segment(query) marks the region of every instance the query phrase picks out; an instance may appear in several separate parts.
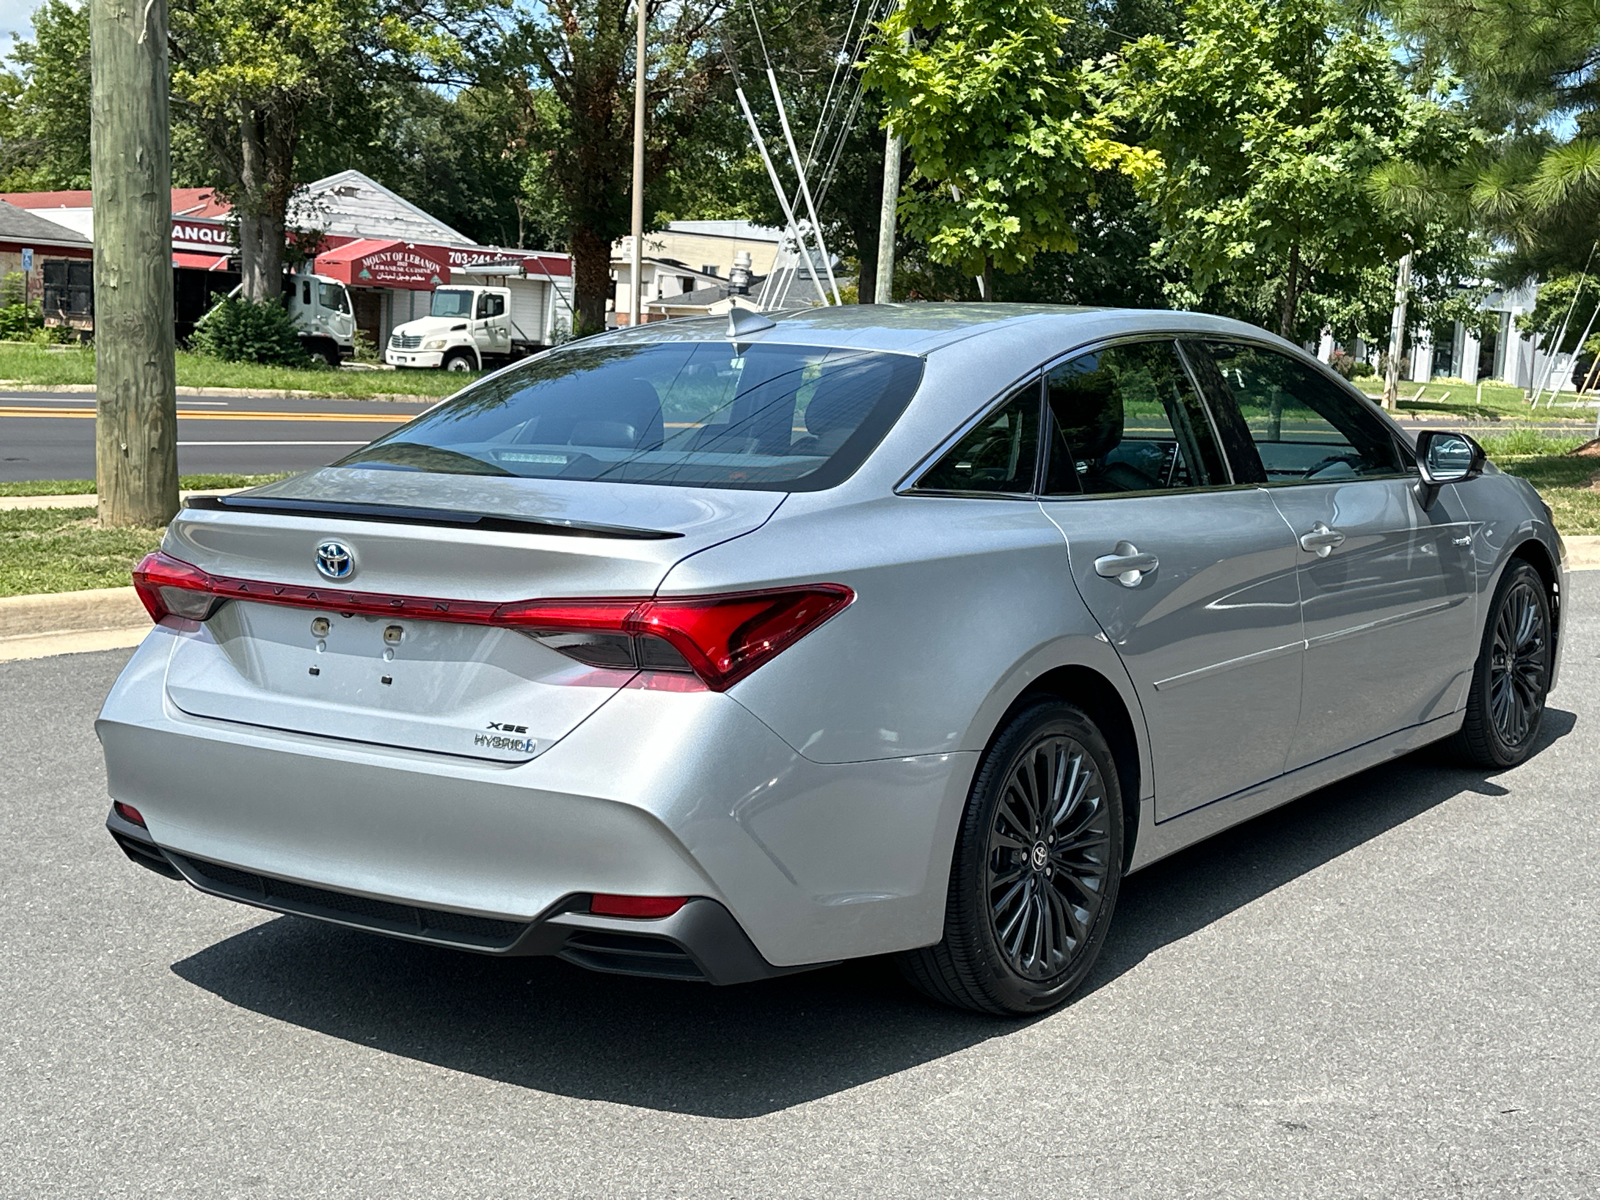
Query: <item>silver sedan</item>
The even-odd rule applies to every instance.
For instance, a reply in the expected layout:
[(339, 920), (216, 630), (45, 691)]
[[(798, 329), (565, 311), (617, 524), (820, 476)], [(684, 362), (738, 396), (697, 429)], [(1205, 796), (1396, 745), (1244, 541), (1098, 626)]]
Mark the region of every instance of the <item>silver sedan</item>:
[(1531, 753), (1560, 656), (1563, 549), (1543, 502), (1460, 433), (1403, 434), (1372, 403), (1299, 349), (1236, 321), (1165, 312), (931, 305), (858, 307), (656, 325), (570, 344), (487, 378), (333, 466), (238, 495), (190, 501), (135, 579), (156, 624), (112, 690), (97, 725), (108, 763), (112, 834), (133, 860), (220, 897), (408, 939), (501, 955), (549, 954), (598, 970), (733, 984), (863, 955), (896, 954), (912, 984), (944, 1002), (990, 1012), (1037, 1013), (1065, 1000), (1094, 966), (1125, 874), (1336, 779), (1445, 739), (1464, 761), (1505, 768)]

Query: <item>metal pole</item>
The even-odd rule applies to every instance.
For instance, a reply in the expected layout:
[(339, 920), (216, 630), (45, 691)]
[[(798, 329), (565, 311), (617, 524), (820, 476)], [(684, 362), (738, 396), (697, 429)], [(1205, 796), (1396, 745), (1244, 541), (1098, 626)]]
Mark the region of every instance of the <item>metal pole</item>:
[(874, 297), (874, 303), (892, 303), (892, 296), (896, 239), (896, 218), (903, 144), (903, 140), (899, 133), (891, 127), (887, 136), (884, 164), (882, 196)]
[(644, 147), (646, 96), (645, 91), (647, 0), (638, 0), (636, 44), (633, 167), (631, 228), (632, 239), (629, 314), (630, 328), (640, 324), (642, 306), (642, 242), (644, 195)]
[(794, 237), (821, 302), (826, 306), (829, 302), (809, 255), (805, 250), (805, 244), (790, 204), (778, 176), (742, 88), (737, 87), (736, 95), (748, 124), (787, 222), (789, 231)]
[(168, 77), (167, 0), (91, 0), (91, 168), (95, 233), (93, 255), (96, 337), (96, 462), (98, 519), (102, 525), (164, 525), (178, 510)]
[(786, 110), (772, 69), (769, 65), (766, 72), (777, 109), (784, 138), (799, 180), (799, 187), (806, 206), (819, 252), (822, 257), (835, 304), (843, 304), (832, 268), (830, 259), (823, 241), (822, 228), (815, 209), (803, 166), (796, 147), (787, 118)]

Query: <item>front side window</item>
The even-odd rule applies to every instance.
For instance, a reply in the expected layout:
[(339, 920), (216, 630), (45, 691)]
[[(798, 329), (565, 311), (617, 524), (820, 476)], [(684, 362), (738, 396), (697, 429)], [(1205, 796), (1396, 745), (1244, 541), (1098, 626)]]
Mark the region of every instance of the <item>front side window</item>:
[(906, 408), (922, 377), (923, 360), (915, 356), (824, 347), (716, 342), (669, 342), (648, 344), (578, 345), (548, 353), (472, 386), (446, 403), (335, 465), (369, 468), (725, 488), (808, 491), (834, 486), (856, 470)]
[(1109, 495), (1227, 485), (1229, 480), (1205, 410), (1171, 341), (1113, 346), (1072, 359), (1047, 373), (1046, 388), (1052, 431), (1046, 495)]
[(1195, 347), (1210, 368), (1201, 372), (1208, 386), (1224, 393), (1216, 398), (1221, 422), (1241, 422), (1249, 437), (1237, 440), (1254, 450), (1269, 484), (1317, 483), (1400, 474), (1405, 469), (1390, 430), (1356, 398), (1311, 367), (1277, 351), (1247, 343), (1208, 341)]
[(430, 316), (438, 318), (466, 318), (471, 316), (473, 295), (472, 291), (455, 289), (440, 289), (433, 292)]
[(323, 282), (319, 282), (318, 286), (319, 303), (323, 309), (345, 313), (350, 313), (350, 308), (347, 293), (341, 285)]
[(477, 313), (479, 319), (491, 318), (502, 314), (504, 310), (504, 297), (487, 293), (479, 297)]
[(980, 421), (916, 483), (917, 491), (1025, 494), (1033, 492), (1038, 449), (1040, 383), (1037, 377), (1013, 391), (1008, 400)]

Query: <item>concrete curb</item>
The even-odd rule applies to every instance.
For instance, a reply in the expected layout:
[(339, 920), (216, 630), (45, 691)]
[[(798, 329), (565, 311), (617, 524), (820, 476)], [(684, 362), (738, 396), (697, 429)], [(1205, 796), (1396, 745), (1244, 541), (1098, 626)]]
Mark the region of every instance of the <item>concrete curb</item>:
[[(0, 598), (0, 662), (136, 646), (151, 627), (148, 615), (131, 587)], [(1600, 536), (1565, 537), (1569, 570), (1600, 570)]]
[[(87, 493), (35, 496), (0, 496), (0, 511), (24, 509), (93, 507), (97, 505), (97, 493)], [(180, 502), (194, 495), (230, 495), (249, 489), (243, 488), (225, 489), (201, 489), (187, 490), (179, 492)]]
[[(179, 386), (174, 390), (178, 396), (194, 396), (235, 397), (259, 399), (312, 399), (422, 403), (435, 403), (447, 397), (398, 393), (380, 393), (364, 396), (353, 396), (306, 390), (276, 389), (253, 389)], [(97, 389), (94, 384), (36, 384), (15, 380), (0, 380), (0, 392), (56, 393), (93, 395)]]
[(150, 620), (133, 587), (114, 588), (0, 598), (0, 662), (135, 646), (150, 629)]

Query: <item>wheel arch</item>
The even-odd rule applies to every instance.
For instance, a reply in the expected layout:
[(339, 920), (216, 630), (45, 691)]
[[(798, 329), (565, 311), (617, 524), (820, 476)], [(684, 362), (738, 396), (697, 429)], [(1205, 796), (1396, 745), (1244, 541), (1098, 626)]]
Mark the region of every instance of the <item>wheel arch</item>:
[(1562, 602), (1559, 567), (1549, 548), (1536, 536), (1529, 536), (1514, 547), (1507, 556), (1495, 581), (1496, 587), (1507, 568), (1517, 560), (1528, 562), (1539, 574), (1544, 581), (1550, 601), (1551, 623), (1552, 661), (1558, 656), (1561, 645), (1562, 627)]
[(1032, 679), (1009, 705), (994, 726), (985, 748), (985, 753), (1019, 710), (1040, 698), (1057, 699), (1082, 707), (1104, 734), (1116, 765), (1124, 818), (1124, 869), (1131, 865), (1140, 828), (1141, 796), (1147, 782), (1143, 739), (1141, 735), (1143, 716), (1135, 701), (1133, 706), (1108, 676), (1091, 666), (1076, 663), (1057, 666)]

